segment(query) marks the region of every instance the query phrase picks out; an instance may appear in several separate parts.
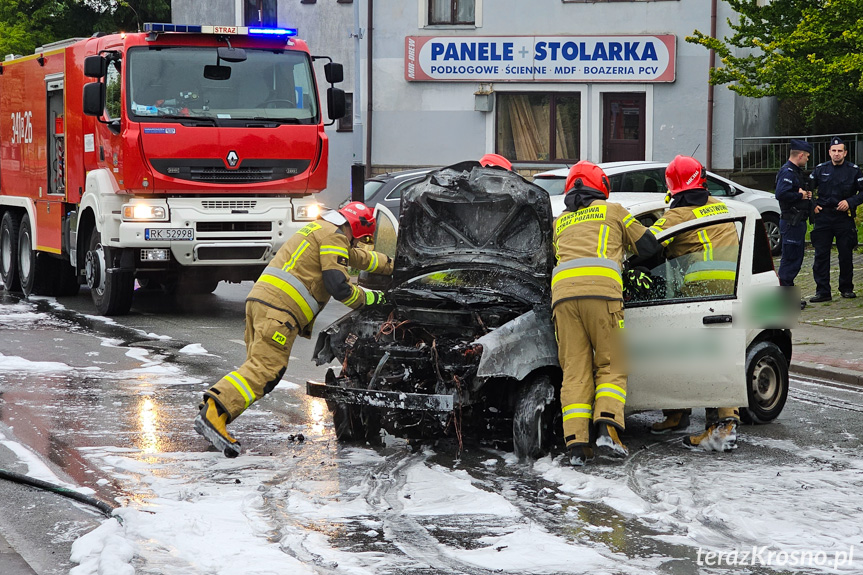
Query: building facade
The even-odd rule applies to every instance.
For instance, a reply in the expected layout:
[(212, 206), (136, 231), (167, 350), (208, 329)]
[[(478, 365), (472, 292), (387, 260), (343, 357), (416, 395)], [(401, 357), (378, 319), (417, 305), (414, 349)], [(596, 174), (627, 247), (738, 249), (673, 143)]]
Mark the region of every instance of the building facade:
[(250, 24), (260, 22), (298, 28), (314, 54), (326, 55), (345, 65), (345, 88), (355, 108), (354, 115), (329, 128), (331, 156), (328, 190), (320, 198), (326, 202), (345, 197), (350, 185), (350, 164), (367, 162), (373, 172), (423, 166), (443, 165), (493, 152), (506, 156), (525, 174), (572, 164), (576, 161), (669, 160), (678, 154), (693, 155), (717, 171), (734, 169), (734, 137), (771, 135), (776, 111), (773, 99), (746, 99), (721, 86), (708, 90), (709, 51), (684, 41), (696, 29), (708, 34), (714, 21), (718, 38), (730, 34), (726, 21), (735, 15), (721, 0), (539, 0), (260, 0), (172, 0), (174, 23)]

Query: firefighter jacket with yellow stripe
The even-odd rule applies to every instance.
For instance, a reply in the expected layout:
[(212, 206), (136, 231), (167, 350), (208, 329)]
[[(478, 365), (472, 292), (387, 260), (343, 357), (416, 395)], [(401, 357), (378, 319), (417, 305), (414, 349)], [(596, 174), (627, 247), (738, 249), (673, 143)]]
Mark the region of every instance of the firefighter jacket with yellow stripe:
[(563, 300), (575, 298), (596, 298), (622, 301), (622, 264), (627, 248), (644, 257), (649, 257), (660, 249), (655, 239), (622, 205), (601, 200), (594, 200), (587, 206), (575, 211), (565, 211), (556, 219), (554, 227), (554, 244), (557, 263), (552, 275), (552, 306)]
[[(684, 283), (711, 281), (732, 281), (732, 286), (736, 275), (736, 265), (739, 246), (739, 241), (735, 225), (729, 222), (702, 227), (682, 232), (662, 242), (668, 259), (677, 259), (684, 267)], [(716, 198), (709, 197), (703, 206), (683, 206), (670, 209), (650, 227), (652, 233), (657, 234), (678, 224), (714, 215), (728, 214), (728, 206)]]
[(301, 333), (310, 325), (329, 299), (331, 295), (349, 307), (357, 309), (366, 305), (373, 294), (349, 282), (348, 266), (361, 271), (383, 274), (391, 274), (393, 270), (393, 261), (384, 254), (370, 250), (351, 247), (349, 239), (336, 225), (324, 220), (317, 220), (306, 225), (285, 242), (264, 270), (246, 299), (255, 300), (274, 308), (288, 312), (296, 321)]

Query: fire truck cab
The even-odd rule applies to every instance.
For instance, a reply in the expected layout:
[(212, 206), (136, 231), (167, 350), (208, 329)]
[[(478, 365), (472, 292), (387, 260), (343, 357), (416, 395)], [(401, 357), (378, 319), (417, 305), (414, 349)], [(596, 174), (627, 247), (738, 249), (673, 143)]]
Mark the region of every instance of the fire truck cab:
[[(86, 283), (99, 314), (120, 315), (129, 312), (136, 284), (186, 293), (210, 293), (220, 281), (254, 280), (289, 235), (319, 214), (313, 194), (326, 187), (328, 146), (313, 62), (317, 59), (292, 29), (146, 24), (144, 32), (68, 40), (39, 48), (34, 55), (8, 59), (0, 64), (0, 275), (7, 290), (46, 295), (71, 295)], [(335, 120), (345, 114), (344, 92), (332, 85), (343, 80), (341, 64), (326, 63), (328, 119)]]

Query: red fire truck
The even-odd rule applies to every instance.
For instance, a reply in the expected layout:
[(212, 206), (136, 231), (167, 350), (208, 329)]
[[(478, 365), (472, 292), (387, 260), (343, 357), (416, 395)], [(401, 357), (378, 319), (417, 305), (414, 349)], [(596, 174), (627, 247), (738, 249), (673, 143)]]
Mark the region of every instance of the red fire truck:
[[(312, 194), (326, 187), (328, 147), (313, 66), (314, 57), (293, 29), (147, 24), (144, 32), (75, 39), (41, 47), (34, 55), (9, 59), (0, 64), (0, 274), (7, 290), (46, 295), (72, 295), (85, 283), (100, 314), (121, 315), (129, 312), (135, 287), (156, 287), (188, 293), (210, 293), (219, 281), (254, 280), (285, 239), (307, 221), (315, 219), (319, 208)], [(327, 112), (331, 122), (345, 114), (344, 92), (332, 85), (342, 80), (342, 66), (331, 61), (323, 67), (329, 84)]]

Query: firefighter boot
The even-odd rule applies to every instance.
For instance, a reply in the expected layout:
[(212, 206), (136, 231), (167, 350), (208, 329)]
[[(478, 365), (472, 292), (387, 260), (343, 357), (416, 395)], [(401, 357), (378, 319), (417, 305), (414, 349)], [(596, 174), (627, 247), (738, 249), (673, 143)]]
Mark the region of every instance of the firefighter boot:
[(606, 457), (621, 458), (628, 456), (628, 449), (621, 441), (619, 437), (617, 428), (607, 423), (601, 421), (597, 425), (597, 429), (595, 446), (598, 454)]
[(686, 429), (689, 425), (690, 421), (690, 410), (663, 410), (664, 420), (653, 424), (651, 427), (651, 433), (656, 434), (666, 434), (673, 431), (678, 431)]
[(583, 466), (594, 459), (593, 449), (587, 446), (581, 445), (575, 445), (570, 447), (568, 452), (569, 462), (572, 467), (579, 467)]
[(727, 418), (713, 424), (706, 430), (703, 433), (686, 437), (683, 439), (684, 446), (693, 449), (701, 449), (707, 451), (721, 451), (728, 452), (737, 448), (737, 434), (736, 432), (739, 421), (732, 418)]
[(228, 414), (220, 409), (212, 398), (206, 398), (197, 417), (194, 421), (194, 430), (208, 440), (214, 447), (223, 452), (226, 457), (231, 458), (237, 457), (240, 452), (240, 443), (229, 434), (226, 429)]

